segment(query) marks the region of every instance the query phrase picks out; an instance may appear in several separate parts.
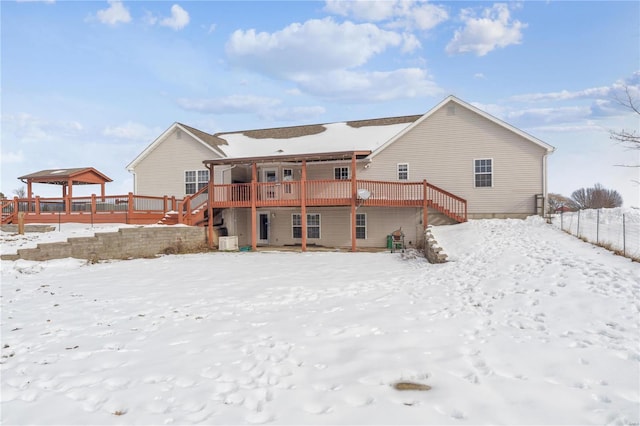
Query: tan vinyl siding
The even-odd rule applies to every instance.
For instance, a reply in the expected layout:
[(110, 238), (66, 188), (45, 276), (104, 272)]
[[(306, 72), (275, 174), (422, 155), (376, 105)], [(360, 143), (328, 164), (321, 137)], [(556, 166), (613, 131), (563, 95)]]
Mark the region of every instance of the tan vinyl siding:
[[(358, 177), (362, 179), (397, 181), (397, 163), (409, 163), (410, 181), (427, 181), (467, 200), (469, 214), (535, 214), (535, 195), (543, 193), (543, 158), (546, 152), (543, 148), (499, 125), (457, 104), (451, 102), (420, 123), (406, 134), (377, 155), (368, 169), (358, 170)], [(493, 158), (493, 186), (489, 188), (474, 188), (474, 159)], [(448, 114), (450, 105), (455, 107), (455, 115)]]
[[(181, 198), (185, 197), (185, 179), (184, 172), (188, 170), (206, 170), (202, 160), (216, 158), (216, 154), (183, 131), (179, 140), (177, 135), (178, 129), (173, 131), (144, 158), (135, 166), (136, 193), (151, 196), (161, 196), (166, 195)], [(222, 170), (228, 167), (216, 167), (215, 182), (222, 183)], [(230, 174), (226, 171), (225, 180), (230, 181)]]
[[(357, 246), (362, 248), (371, 247), (385, 247), (387, 235), (401, 227), (406, 236), (406, 243), (416, 245), (422, 238), (422, 210), (415, 208), (365, 208), (361, 207), (355, 212), (367, 214), (367, 239), (357, 239)], [(319, 239), (308, 238), (306, 243), (329, 247), (351, 247), (351, 231), (350, 208), (338, 207), (308, 207), (306, 213), (311, 214), (319, 213), (321, 222), (321, 235)], [(270, 238), (269, 245), (273, 246), (300, 245), (302, 240), (293, 238), (292, 225), (292, 214), (301, 212), (299, 208), (267, 208), (258, 210), (258, 212), (270, 212)], [(251, 240), (250, 228), (251, 209), (236, 209), (236, 229), (242, 231), (246, 230), (244, 235), (239, 235), (240, 244), (250, 244)]]

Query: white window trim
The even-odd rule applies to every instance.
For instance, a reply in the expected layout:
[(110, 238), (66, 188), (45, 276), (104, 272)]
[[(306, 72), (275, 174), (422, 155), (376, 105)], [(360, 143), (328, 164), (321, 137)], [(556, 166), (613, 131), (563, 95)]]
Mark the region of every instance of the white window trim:
[(282, 171), (282, 181), (286, 181), (285, 171), (287, 171), (287, 170), (291, 172), (291, 176), (290, 174), (291, 179), (289, 180), (293, 180), (294, 172), (293, 168), (283, 168)]
[[(351, 179), (351, 170), (349, 166), (337, 166), (333, 168), (334, 172), (333, 177), (335, 180), (347, 180)], [(335, 178), (337, 169), (347, 169), (347, 178), (345, 179), (337, 179)]]
[[(310, 228), (309, 223), (308, 216), (307, 219), (307, 239), (320, 240), (322, 236), (321, 229), (322, 229), (321, 222), (322, 224), (321, 213), (307, 213), (307, 216), (312, 215), (318, 215), (318, 226), (317, 224), (318, 231), (318, 238), (308, 236), (309, 228)], [(293, 220), (294, 216), (300, 216), (301, 219), (301, 213), (291, 213), (291, 228), (292, 234), (291, 234), (293, 239), (301, 239), (301, 237), (295, 237), (293, 230), (294, 229)], [(314, 224), (312, 227), (316, 227)], [(302, 225), (299, 226), (302, 228)]]
[[(409, 181), (409, 175), (410, 177), (409, 170), (409, 163), (397, 163), (396, 170), (396, 174), (397, 180), (402, 181)], [(407, 171), (406, 169), (407, 178), (405, 179), (400, 179), (400, 166), (402, 165), (406, 166)]]
[[(473, 180), (474, 188), (492, 188), (494, 187), (495, 179), (494, 181), (495, 166), (494, 159), (485, 157), (486, 158), (478, 158), (474, 159), (472, 164), (473, 170)], [(490, 160), (491, 162), (491, 173), (490, 171), (491, 179), (491, 185), (489, 186), (477, 186), (476, 183), (476, 178), (477, 174), (488, 174), (486, 173), (477, 173), (476, 170), (476, 161), (480, 161), (481, 160)]]
[[(363, 215), (364, 217), (365, 222), (363, 228), (364, 226), (364, 238), (362, 239), (367, 240), (368, 238), (368, 226), (367, 214), (365, 213), (356, 213), (356, 219), (358, 215)], [(357, 224), (357, 219), (356, 222), (356, 230), (359, 226)]]
[[(211, 178), (211, 175), (209, 169), (192, 169), (188, 170), (183, 170), (183, 187), (185, 195), (192, 195), (196, 193), (202, 188), (198, 188), (201, 183), (208, 183)], [(195, 172), (195, 182), (187, 182), (186, 177), (187, 172)], [(207, 172), (208, 180), (204, 182), (200, 182), (199, 177), (199, 172)], [(195, 184), (195, 192), (191, 193), (187, 193), (186, 188), (187, 183)]]

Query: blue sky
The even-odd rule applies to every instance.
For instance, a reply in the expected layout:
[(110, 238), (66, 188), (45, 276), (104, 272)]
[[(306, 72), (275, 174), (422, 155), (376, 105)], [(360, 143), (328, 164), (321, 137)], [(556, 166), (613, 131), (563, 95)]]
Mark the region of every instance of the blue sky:
[[(42, 169), (93, 166), (115, 180), (106, 187), (110, 194), (132, 191), (134, 181), (124, 167), (175, 120), (211, 132), (297, 125), (425, 113), (451, 93), (557, 147), (549, 162), (549, 191), (569, 195), (573, 190), (598, 183), (621, 192), (627, 206), (640, 206), (640, 168), (616, 167), (615, 164), (640, 164), (640, 151), (629, 151), (610, 140), (608, 130), (640, 130), (640, 118), (615, 102), (625, 85), (640, 100), (640, 2), (425, 2), (411, 1), (243, 2), (201, 1), (172, 2), (110, 1), (1, 1), (1, 191), (10, 197), (22, 184), (16, 177)], [(33, 190), (40, 196), (59, 196), (59, 189), (37, 184)]]

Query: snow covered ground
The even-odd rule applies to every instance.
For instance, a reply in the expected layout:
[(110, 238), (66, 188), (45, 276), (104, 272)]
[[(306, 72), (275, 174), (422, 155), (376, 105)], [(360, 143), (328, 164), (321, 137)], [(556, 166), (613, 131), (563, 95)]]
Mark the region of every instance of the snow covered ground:
[[(574, 238), (536, 218), (527, 220), (486, 220), (433, 229), (452, 261), (442, 265), (431, 265), (421, 258), (387, 253), (213, 253), (87, 264), (80, 260), (67, 259), (44, 262), (2, 261), (1, 418), (3, 424), (475, 424), (639, 424), (640, 411), (640, 265)], [(430, 385), (429, 391), (397, 391), (391, 386), (400, 380)], [(20, 238), (2, 234), (3, 252), (26, 242)]]

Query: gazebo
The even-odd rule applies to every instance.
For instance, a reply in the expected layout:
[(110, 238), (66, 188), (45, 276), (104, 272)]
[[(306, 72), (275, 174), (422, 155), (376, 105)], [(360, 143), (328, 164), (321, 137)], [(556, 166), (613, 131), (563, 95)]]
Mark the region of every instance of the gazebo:
[(73, 197), (73, 185), (78, 185), (99, 184), (101, 187), (101, 197), (105, 198), (105, 182), (112, 182), (112, 179), (92, 167), (79, 168), (57, 169), (43, 170), (17, 178), (27, 184), (27, 199), (32, 200), (32, 183), (62, 185), (62, 198)]

